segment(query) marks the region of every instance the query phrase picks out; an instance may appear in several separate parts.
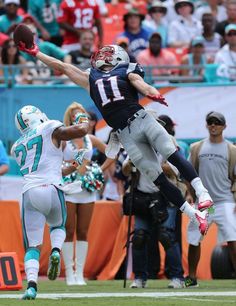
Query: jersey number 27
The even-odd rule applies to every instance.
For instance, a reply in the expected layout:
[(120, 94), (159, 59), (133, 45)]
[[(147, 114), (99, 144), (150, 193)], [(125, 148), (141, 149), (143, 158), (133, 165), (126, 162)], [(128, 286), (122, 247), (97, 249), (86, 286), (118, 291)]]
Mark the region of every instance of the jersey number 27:
[[(42, 151), (42, 146), (43, 142), (42, 137), (41, 135), (38, 136), (33, 138), (28, 141), (26, 145), (21, 144), (16, 147), (14, 151), (17, 158), (21, 153), (20, 169), (21, 167), (21, 174), (24, 175), (28, 174), (29, 172), (33, 172), (37, 170), (41, 155)], [(35, 146), (35, 152), (33, 164), (31, 169), (29, 169), (29, 167), (22, 169), (22, 167), (24, 167), (26, 160), (28, 151), (33, 149)]]

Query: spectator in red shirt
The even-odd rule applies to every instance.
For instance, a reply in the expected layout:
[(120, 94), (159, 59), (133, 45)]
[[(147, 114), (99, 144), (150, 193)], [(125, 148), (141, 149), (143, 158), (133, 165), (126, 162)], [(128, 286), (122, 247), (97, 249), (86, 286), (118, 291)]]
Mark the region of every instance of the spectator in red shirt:
[(97, 29), (99, 41), (98, 46), (99, 47), (103, 45), (103, 32), (102, 25), (100, 17), (99, 8), (96, 2), (92, 0), (63, 0), (60, 6), (60, 10), (58, 20), (60, 27), (64, 30), (63, 43), (62, 48), (70, 52), (71, 51), (78, 50), (80, 46), (79, 41), (81, 31), (91, 29), (95, 26)]
[(162, 38), (160, 34), (156, 32), (151, 35), (151, 36), (149, 40), (149, 47), (146, 49), (140, 52), (137, 57), (137, 62), (140, 63), (145, 69), (145, 66), (153, 66), (151, 71), (153, 76), (168, 75), (172, 74), (176, 72), (176, 69), (166, 68), (161, 68), (157, 66), (164, 65), (175, 65), (175, 66), (179, 64), (174, 54), (168, 50), (164, 48), (162, 48)]

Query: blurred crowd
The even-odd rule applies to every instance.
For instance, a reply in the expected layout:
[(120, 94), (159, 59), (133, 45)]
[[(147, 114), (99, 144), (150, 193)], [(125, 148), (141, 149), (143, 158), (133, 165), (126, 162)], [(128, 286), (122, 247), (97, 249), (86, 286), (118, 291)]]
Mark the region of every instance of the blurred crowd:
[[(13, 40), (13, 32), (18, 23), (26, 23), (35, 36), (35, 40), (43, 52), (65, 62), (73, 63), (83, 70), (89, 68), (91, 54), (105, 43), (120, 45), (128, 51), (131, 61), (138, 61), (145, 69), (150, 82), (159, 84), (163, 79), (168, 81), (195, 82), (206, 81), (206, 64), (216, 64), (215, 75), (229, 81), (236, 80), (236, 0), (145, 0), (129, 0), (125, 1), (113, 0), (109, 3), (103, 0), (0, 0), (0, 39), (1, 57), (0, 82), (4, 82), (4, 75), (14, 73), (15, 82), (22, 84), (55, 83), (68, 83), (68, 81), (56, 71), (50, 71), (34, 58), (17, 50)], [(121, 19), (124, 28), (119, 32), (112, 30), (113, 24), (108, 22), (112, 17), (110, 11), (111, 7), (117, 7), (116, 14), (122, 14)], [(8, 65), (23, 65), (13, 71)], [(108, 43), (107, 38), (112, 31), (114, 37)]]

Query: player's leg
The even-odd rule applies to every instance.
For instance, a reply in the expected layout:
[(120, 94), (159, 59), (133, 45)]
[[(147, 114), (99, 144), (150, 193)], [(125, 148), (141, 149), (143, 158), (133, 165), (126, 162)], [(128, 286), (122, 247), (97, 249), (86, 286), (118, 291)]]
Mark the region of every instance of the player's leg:
[[(183, 212), (188, 215), (191, 219), (195, 219), (196, 223), (199, 225), (199, 229), (202, 234), (206, 234), (208, 228), (207, 219), (207, 211), (201, 212), (192, 207), (188, 202), (184, 200), (180, 190), (172, 183), (167, 179), (162, 170), (161, 165), (156, 153), (153, 149), (148, 142), (144, 142), (146, 137), (142, 138), (142, 134), (139, 130), (130, 136), (128, 129), (123, 129), (119, 135), (120, 140), (134, 165), (138, 168), (141, 173), (149, 178), (151, 182), (153, 182), (167, 198), (169, 202), (173, 203), (176, 206)], [(132, 129), (135, 127), (131, 126), (130, 128)]]
[(76, 209), (77, 205), (68, 201), (66, 203), (67, 210), (66, 231), (66, 238), (64, 243), (62, 247), (62, 250), (65, 267), (66, 284), (70, 286), (71, 285), (75, 285), (76, 283), (75, 275), (74, 270), (74, 236), (75, 232), (77, 215), (76, 214)]
[(158, 234), (158, 238), (165, 250), (166, 256), (166, 265), (168, 272), (168, 278), (172, 279), (168, 286), (170, 288), (184, 288), (184, 282), (182, 262), (180, 247), (179, 243), (176, 238), (176, 218), (177, 208), (169, 205), (167, 208), (168, 212), (168, 218), (164, 222), (160, 224)]
[(88, 248), (88, 238), (87, 236), (90, 223), (92, 216), (94, 206), (94, 202), (89, 203), (77, 204), (77, 226), (76, 231), (77, 235), (76, 246), (76, 284), (79, 285), (86, 285), (86, 283), (84, 279), (84, 268), (87, 256)]
[(48, 188), (50, 191), (50, 197), (48, 200), (48, 204), (51, 203), (51, 208), (49, 212), (46, 216), (46, 220), (50, 228), (51, 252), (49, 259), (49, 262), (47, 274), (49, 280), (55, 280), (60, 274), (60, 268), (61, 260), (60, 255), (63, 244), (65, 240), (66, 235), (65, 231), (66, 215), (67, 215), (66, 210), (65, 201), (63, 192), (52, 185), (49, 185)]
[(149, 224), (148, 226), (149, 221), (148, 219), (140, 216), (135, 216), (134, 235), (133, 233), (132, 242), (132, 259), (133, 271), (135, 279), (134, 280), (130, 286), (130, 288), (145, 288), (146, 286), (148, 275), (148, 240), (150, 236), (149, 229)]
[(23, 300), (35, 299), (37, 294), (38, 273), (39, 269), (39, 262), (41, 245), (43, 240), (43, 236), (44, 228), (46, 220), (43, 214), (39, 211), (33, 206), (36, 199), (40, 201), (44, 199), (37, 193), (37, 187), (29, 190), (23, 194), (22, 213), (22, 224), (24, 241), (25, 251), (26, 249), (24, 260), (25, 271), (27, 280), (27, 288), (22, 298)]
[[(195, 223), (191, 221), (188, 226), (187, 233), (187, 240), (189, 244), (188, 253), (188, 266), (189, 274), (185, 279), (185, 286), (188, 287), (198, 287), (197, 279), (196, 275), (197, 271), (197, 267), (200, 259), (201, 253), (201, 248), (200, 243), (202, 239), (202, 236), (201, 236)], [(210, 225), (213, 221), (213, 215), (210, 215), (208, 220), (209, 224)]]
[(199, 204), (198, 209), (200, 210), (209, 209), (213, 204), (212, 200), (207, 190), (203, 185), (201, 180), (193, 167), (182, 155), (179, 151), (177, 151), (170, 136), (164, 128), (149, 114), (141, 121), (145, 134), (149, 142), (154, 148), (157, 151), (166, 159), (177, 168), (183, 177), (191, 184), (194, 189), (199, 200)]

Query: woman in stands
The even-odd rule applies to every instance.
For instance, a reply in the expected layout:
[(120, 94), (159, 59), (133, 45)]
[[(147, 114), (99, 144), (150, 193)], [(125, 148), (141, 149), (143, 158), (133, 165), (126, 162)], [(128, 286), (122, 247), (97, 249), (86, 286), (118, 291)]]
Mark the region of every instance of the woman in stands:
[[(26, 65), (26, 62), (24, 58), (20, 55), (20, 51), (17, 48), (15, 44), (13, 39), (8, 39), (3, 43), (2, 48), (0, 60), (0, 64), (2, 65)], [(10, 67), (5, 67), (2, 69), (0, 69), (0, 77), (3, 77), (3, 79), (9, 80), (9, 75), (13, 75), (15, 79), (14, 81), (21, 84), (29, 83), (28, 74), (28, 69), (26, 68), (21, 69), (16, 66), (15, 70)], [(0, 80), (0, 82), (4, 82), (1, 79)]]

